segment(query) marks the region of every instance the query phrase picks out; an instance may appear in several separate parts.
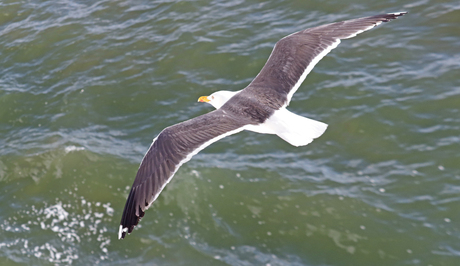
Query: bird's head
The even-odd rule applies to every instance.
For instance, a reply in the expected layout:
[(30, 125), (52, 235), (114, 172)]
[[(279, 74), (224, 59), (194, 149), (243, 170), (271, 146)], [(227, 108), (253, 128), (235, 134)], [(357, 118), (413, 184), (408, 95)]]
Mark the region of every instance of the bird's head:
[(235, 92), (229, 91), (218, 91), (208, 96), (203, 96), (198, 99), (198, 102), (205, 102), (210, 104), (217, 109), (218, 109), (222, 106), (239, 91)]

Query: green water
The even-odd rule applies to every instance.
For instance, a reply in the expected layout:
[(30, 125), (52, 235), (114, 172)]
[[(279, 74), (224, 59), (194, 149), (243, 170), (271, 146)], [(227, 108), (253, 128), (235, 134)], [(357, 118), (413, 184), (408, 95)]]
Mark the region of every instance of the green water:
[[(1, 1), (0, 7), (0, 265), (13, 265), (366, 265), (460, 265), (460, 64), (459, 1), (266, 1), (64, 1)], [(151, 141), (163, 128), (210, 111), (213, 107), (195, 102), (199, 97), (220, 90), (239, 90), (245, 87), (263, 66), (277, 40), (295, 31), (325, 23), (388, 12), (409, 11), (408, 15), (343, 42), (318, 64), (294, 96), (289, 108), (293, 112), (330, 124), (325, 134), (307, 146), (296, 148), (274, 136), (245, 132), (226, 138), (205, 149), (180, 169), (131, 235), (122, 241), (116, 238), (125, 201), (139, 164)]]

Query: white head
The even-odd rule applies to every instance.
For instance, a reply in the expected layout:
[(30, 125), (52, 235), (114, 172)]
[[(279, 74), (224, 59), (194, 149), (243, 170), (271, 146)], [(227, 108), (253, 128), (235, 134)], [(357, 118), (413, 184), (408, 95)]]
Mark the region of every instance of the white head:
[(222, 106), (231, 98), (240, 91), (233, 92), (231, 91), (217, 91), (208, 96), (203, 96), (198, 99), (198, 102), (206, 102), (210, 104), (217, 109), (218, 109)]

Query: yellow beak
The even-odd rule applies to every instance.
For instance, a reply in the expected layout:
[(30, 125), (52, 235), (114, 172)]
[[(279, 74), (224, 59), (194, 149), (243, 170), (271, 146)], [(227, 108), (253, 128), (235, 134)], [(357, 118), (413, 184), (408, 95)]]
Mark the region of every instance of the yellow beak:
[(201, 96), (198, 100), (198, 102), (210, 102), (210, 99), (206, 96)]

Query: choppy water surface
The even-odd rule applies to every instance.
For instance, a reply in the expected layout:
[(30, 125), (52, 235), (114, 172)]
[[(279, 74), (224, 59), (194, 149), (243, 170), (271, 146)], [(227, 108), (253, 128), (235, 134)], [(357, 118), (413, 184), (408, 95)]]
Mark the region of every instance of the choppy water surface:
[[(395, 1), (363, 3), (359, 1), (217, 1), (2, 1), (0, 7), (0, 265), (90, 265), (95, 264), (204, 265), (460, 265), (460, 100), (459, 5), (457, 1)], [(152, 139), (165, 127), (210, 111), (212, 106), (196, 103), (197, 98), (217, 90), (239, 90), (249, 83), (262, 67), (276, 41), (287, 34), (315, 25), (381, 13), (407, 11), (408, 15), (346, 41), (319, 63), (293, 98), (289, 110), (330, 124), (325, 134), (306, 147), (295, 148), (274, 136), (245, 132), (229, 137), (207, 148), (182, 167), (132, 234), (122, 241), (117, 240), (117, 230), (126, 198), (139, 164)]]

